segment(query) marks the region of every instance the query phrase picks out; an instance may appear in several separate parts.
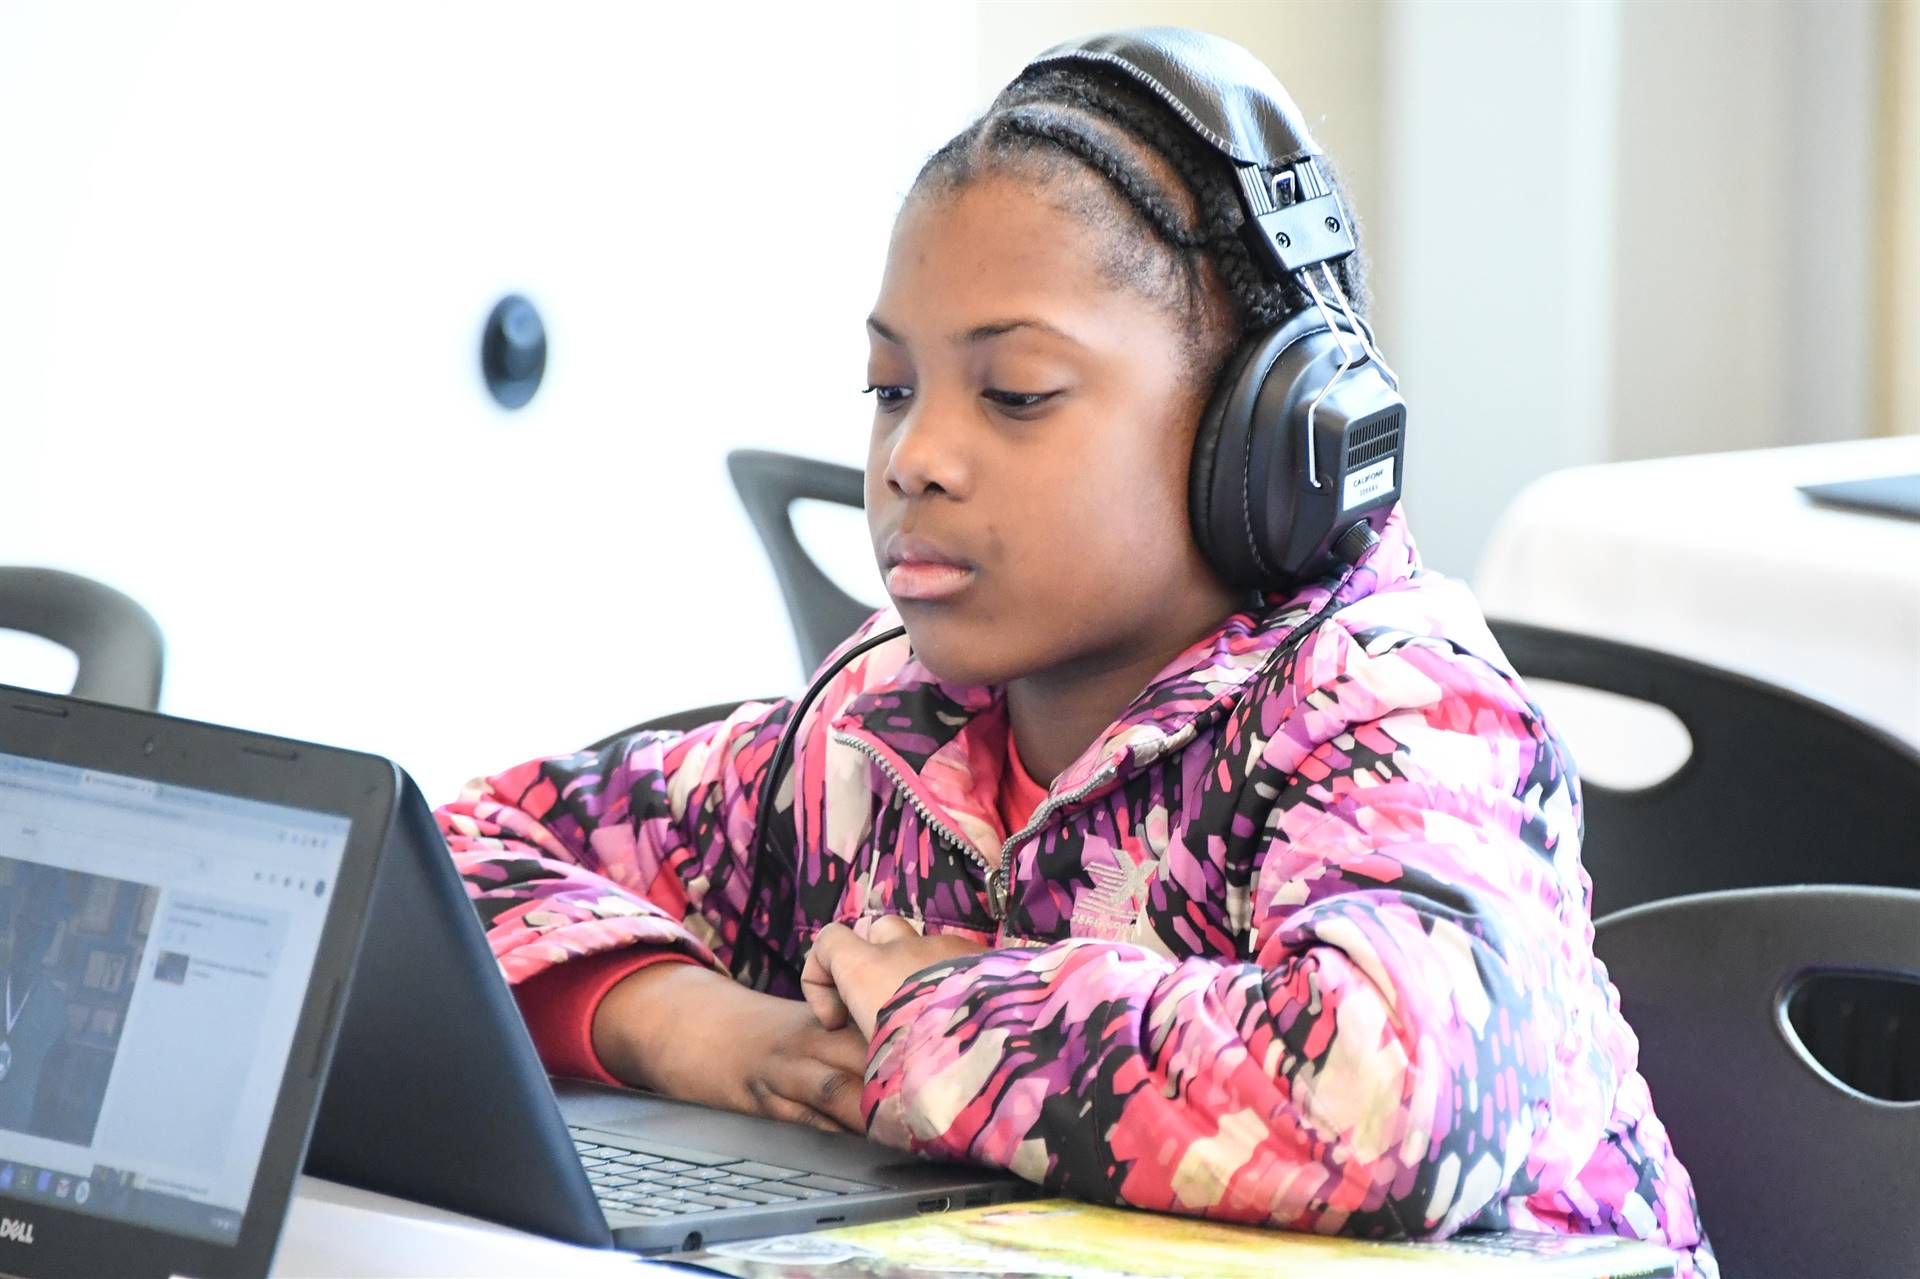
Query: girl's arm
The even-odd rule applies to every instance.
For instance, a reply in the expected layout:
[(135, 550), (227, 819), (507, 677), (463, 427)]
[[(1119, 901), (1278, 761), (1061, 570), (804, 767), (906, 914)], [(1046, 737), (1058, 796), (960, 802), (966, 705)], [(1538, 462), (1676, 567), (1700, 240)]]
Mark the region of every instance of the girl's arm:
[[(1285, 726), (1250, 725), (1266, 742), (1228, 742), (1226, 757), (1261, 751), (1253, 776), (1279, 792), (1238, 886), (1228, 850), (1225, 916), (1246, 928), (1218, 946), (1242, 958), (1178, 960), (1141, 946), (1086, 939), (952, 960), (909, 978), (878, 1018), (864, 1099), (874, 1136), (938, 1156), (986, 1160), (1067, 1194), (1161, 1210), (1330, 1232), (1380, 1236), (1448, 1234), (1508, 1193), (1567, 1181), (1598, 1145), (1624, 1071), (1590, 942), (1571, 788), (1561, 757), (1523, 701), (1492, 668), (1432, 641), (1359, 640), (1333, 623), (1314, 636), (1292, 670), (1339, 672), (1299, 698), (1285, 688), (1267, 695), (1292, 706)], [(1223, 891), (1204, 861), (1192, 861), (1191, 891)], [(1664, 1225), (1670, 1204), (1648, 1206)]]
[[(676, 957), (707, 965), (764, 988), (761, 958), (740, 954), (742, 937), (749, 934), (788, 954), (793, 971), (780, 974), (781, 994), (797, 995), (798, 945), (790, 919), (768, 920), (763, 899), (757, 919), (744, 919), (760, 825), (769, 822), (769, 846), (778, 864), (794, 863), (793, 779), (802, 750), (797, 742), (766, 814), (759, 811), (764, 779), (792, 711), (791, 699), (742, 704), (725, 720), (684, 733), (641, 732), (623, 737), (604, 749), (535, 761), (471, 783), (436, 815), (504, 973), (516, 988), (538, 974), (550, 989), (569, 988), (568, 1004), (592, 1003), (643, 958)], [(838, 669), (809, 709), (803, 733), (810, 733), (861, 687), (876, 661), (899, 661), (875, 649)], [(828, 659), (825, 669), (839, 665), (843, 654), (895, 619), (883, 611), (873, 616)]]
[(507, 979), (515, 985), (558, 966), (618, 951), (677, 956), (724, 970), (731, 964), (740, 935), (747, 877), (745, 861), (757, 821), (760, 782), (791, 708), (785, 700), (741, 705), (725, 720), (684, 733), (642, 732), (621, 738), (604, 749), (533, 761), (471, 783), (436, 816)]

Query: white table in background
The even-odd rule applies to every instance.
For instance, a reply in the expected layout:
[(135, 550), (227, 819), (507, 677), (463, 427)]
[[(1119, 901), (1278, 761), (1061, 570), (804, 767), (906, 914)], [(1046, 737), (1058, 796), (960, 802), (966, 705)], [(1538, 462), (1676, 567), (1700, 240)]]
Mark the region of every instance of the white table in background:
[(1797, 491), (1797, 485), (1920, 472), (1920, 436), (1584, 467), (1547, 475), (1524, 490), (1504, 512), (1482, 558), (1474, 585), (1489, 615), (1617, 639), (1678, 654), (1805, 691), (1920, 745), (1920, 522), (1818, 505)]

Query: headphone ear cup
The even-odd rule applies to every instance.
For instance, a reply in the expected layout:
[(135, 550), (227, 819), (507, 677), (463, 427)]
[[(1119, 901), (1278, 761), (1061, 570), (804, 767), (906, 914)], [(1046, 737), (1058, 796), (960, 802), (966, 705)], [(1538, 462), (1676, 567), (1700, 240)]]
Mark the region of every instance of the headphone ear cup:
[(1264, 332), (1248, 338), (1229, 358), (1202, 413), (1194, 440), (1189, 478), (1189, 515), (1192, 532), (1203, 557), (1229, 585), (1252, 585), (1246, 574), (1253, 567), (1248, 538), (1249, 530), (1243, 508), (1243, 486), (1240, 481), (1260, 378), (1250, 390), (1247, 385), (1249, 368), (1262, 352)]
[[(1273, 451), (1288, 458), (1296, 444), (1292, 437), (1300, 370), (1299, 347), (1313, 333), (1326, 331), (1326, 324), (1313, 312), (1297, 312), (1279, 326), (1253, 332), (1229, 360), (1200, 419), (1190, 468), (1189, 515), (1195, 539), (1208, 563), (1228, 586), (1269, 588), (1280, 585), (1261, 530), (1290, 527), (1298, 504), (1295, 493), (1284, 483), (1277, 486), (1269, 480)], [(1290, 367), (1284, 375), (1291, 388), (1279, 405), (1271, 402), (1279, 392), (1267, 386), (1284, 358)]]

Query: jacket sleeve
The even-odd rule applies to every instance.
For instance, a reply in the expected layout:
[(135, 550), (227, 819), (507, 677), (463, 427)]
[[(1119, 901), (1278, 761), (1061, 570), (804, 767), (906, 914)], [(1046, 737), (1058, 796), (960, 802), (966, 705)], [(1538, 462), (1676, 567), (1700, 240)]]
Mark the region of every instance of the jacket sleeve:
[[(647, 949), (710, 965), (758, 987), (793, 986), (776, 993), (797, 994), (799, 938), (793, 926), (791, 868), (795, 863), (794, 777), (807, 742), (795, 743), (795, 768), (784, 769), (767, 814), (760, 811), (762, 783), (794, 707), (790, 699), (739, 705), (726, 719), (685, 733), (639, 731), (600, 749), (533, 761), (469, 783), (455, 801), (437, 810), (437, 819), (506, 979), (515, 986), (568, 961), (630, 949)], [(827, 660), (833, 673), (799, 729), (802, 739), (816, 732), (838, 705), (857, 693), (873, 658), (842, 664), (840, 656), (894, 619), (885, 611), (874, 615)], [(772, 857), (748, 918), (757, 830), (764, 819)], [(787, 963), (767, 962), (778, 951)]]
[[(1319, 630), (1249, 721), (1229, 730), (1220, 759), (1253, 761), (1230, 789), (1273, 798), (1238, 812), (1249, 850), (1236, 888), (1233, 849), (1195, 850), (1185, 863), (1225, 897), (1236, 954), (1173, 959), (1166, 948), (1087, 939), (953, 960), (911, 977), (882, 1012), (872, 1045), (865, 1102), (874, 1136), (936, 1156), (989, 1161), (1063, 1193), (1164, 1211), (1370, 1237), (1447, 1235), (1518, 1189), (1595, 1149), (1622, 1071), (1583, 1023), (1604, 1013), (1577, 850), (1577, 804), (1563, 755), (1516, 690), (1493, 668), (1436, 641), (1355, 636), (1333, 621)], [(1179, 850), (1168, 854), (1148, 900), (1203, 888), (1165, 883)]]
[(472, 782), (436, 815), (505, 976), (516, 984), (569, 960), (635, 947), (669, 951), (717, 968), (728, 969), (739, 941), (747, 886), (744, 869), (756, 825), (759, 784), (790, 710), (789, 702), (743, 704), (725, 720), (685, 733), (640, 732), (600, 749), (533, 761)]

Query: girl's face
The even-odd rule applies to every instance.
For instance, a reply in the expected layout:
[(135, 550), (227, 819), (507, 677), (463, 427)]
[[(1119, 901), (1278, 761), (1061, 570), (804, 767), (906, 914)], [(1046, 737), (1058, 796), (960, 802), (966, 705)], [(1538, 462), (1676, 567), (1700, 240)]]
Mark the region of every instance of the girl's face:
[(988, 172), (962, 186), (910, 198), (895, 228), (877, 304), (871, 317), (868, 377), (877, 398), (866, 478), (866, 507), (877, 559), (921, 661), (942, 681), (974, 685), (1093, 676), (1132, 663), (1165, 662), (1232, 611), (1236, 598), (1203, 564), (1187, 523), (1187, 479), (1192, 440), (1207, 391), (1190, 373), (1188, 335), (1169, 310), (1114, 280), (1112, 230), (1032, 182)]

